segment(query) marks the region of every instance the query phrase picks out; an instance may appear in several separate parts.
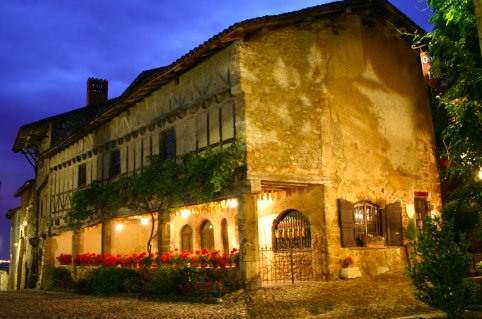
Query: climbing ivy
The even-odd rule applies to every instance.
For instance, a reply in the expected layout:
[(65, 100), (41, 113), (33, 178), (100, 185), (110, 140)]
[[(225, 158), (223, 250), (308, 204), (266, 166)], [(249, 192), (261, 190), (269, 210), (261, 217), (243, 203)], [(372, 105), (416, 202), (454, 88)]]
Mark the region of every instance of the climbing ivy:
[(185, 204), (204, 203), (211, 201), (224, 189), (234, 182), (236, 177), (241, 174), (245, 165), (245, 154), (237, 141), (228, 147), (212, 149), (201, 155), (188, 154), (173, 160), (165, 160), (157, 155), (148, 158), (148, 164), (139, 175), (127, 176), (121, 176), (118, 180), (104, 183), (96, 182), (91, 183), (88, 187), (74, 192), (71, 198), (71, 209), (67, 214), (68, 221), (72, 224), (78, 223), (94, 217), (104, 218), (122, 207), (129, 208), (137, 212), (150, 213), (152, 222), (152, 227), (147, 249), (150, 253), (151, 242), (157, 235), (154, 225), (155, 213), (158, 213), (159, 219), (166, 217), (174, 207)]

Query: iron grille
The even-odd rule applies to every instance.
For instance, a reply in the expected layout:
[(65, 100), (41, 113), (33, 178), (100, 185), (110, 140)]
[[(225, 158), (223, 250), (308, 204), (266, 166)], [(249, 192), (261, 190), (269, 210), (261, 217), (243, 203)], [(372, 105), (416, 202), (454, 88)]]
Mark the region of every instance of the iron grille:
[(311, 249), (311, 238), (310, 223), (302, 213), (296, 210), (292, 210), (285, 213), (278, 221), (273, 230), (273, 246), (275, 251), (286, 251), (292, 249), (302, 250), (303, 249)]

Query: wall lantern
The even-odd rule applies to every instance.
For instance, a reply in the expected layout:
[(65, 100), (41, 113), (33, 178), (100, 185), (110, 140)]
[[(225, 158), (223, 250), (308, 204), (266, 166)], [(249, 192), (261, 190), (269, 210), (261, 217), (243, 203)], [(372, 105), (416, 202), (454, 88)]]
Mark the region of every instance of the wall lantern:
[(234, 199), (229, 199), (227, 202), (227, 203), (230, 208), (234, 208), (238, 207), (238, 202), (236, 198), (232, 198)]
[(183, 218), (187, 218), (191, 213), (189, 209), (182, 209), (180, 212), (180, 213)]
[(407, 216), (411, 219), (412, 219), (415, 213), (415, 211), (414, 204), (407, 204), (406, 206), (406, 210)]
[(119, 232), (123, 230), (123, 224), (118, 223), (117, 225), (116, 223), (115, 230)]

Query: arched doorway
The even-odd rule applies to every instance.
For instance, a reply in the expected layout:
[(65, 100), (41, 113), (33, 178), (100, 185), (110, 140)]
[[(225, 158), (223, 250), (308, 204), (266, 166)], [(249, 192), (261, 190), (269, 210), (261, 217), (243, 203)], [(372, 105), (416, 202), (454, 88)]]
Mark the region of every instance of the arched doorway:
[(299, 211), (292, 209), (280, 214), (274, 221), (272, 225), (272, 248), (260, 249), (260, 273), (263, 282), (284, 281), (292, 281), (290, 282), (313, 280), (313, 259), (311, 229), (311, 225), (307, 217)]

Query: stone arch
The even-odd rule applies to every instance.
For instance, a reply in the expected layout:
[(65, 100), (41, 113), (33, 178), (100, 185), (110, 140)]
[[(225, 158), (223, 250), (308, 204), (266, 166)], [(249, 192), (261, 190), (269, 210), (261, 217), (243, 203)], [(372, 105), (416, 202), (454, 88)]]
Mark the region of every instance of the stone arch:
[(214, 227), (210, 220), (205, 220), (201, 225), (200, 229), (201, 245), (201, 249), (207, 248), (211, 251), (215, 250), (214, 243)]
[(181, 228), (180, 233), (180, 242), (181, 250), (190, 252), (193, 251), (193, 234), (192, 227), (188, 224), (186, 224)]

